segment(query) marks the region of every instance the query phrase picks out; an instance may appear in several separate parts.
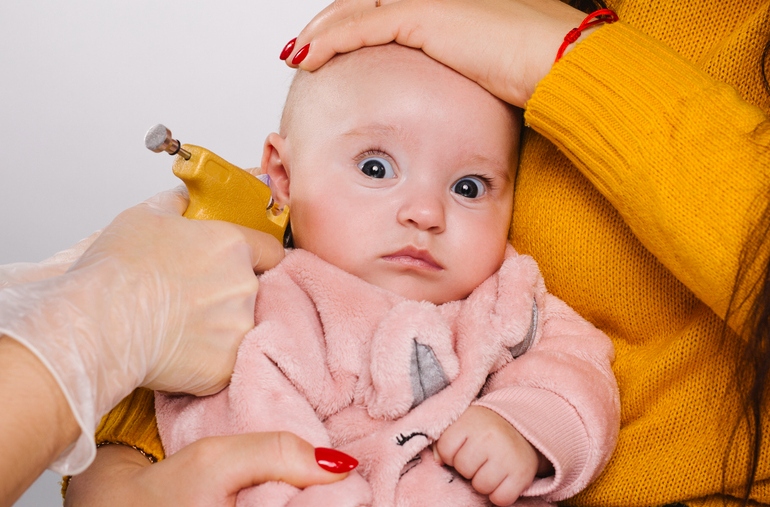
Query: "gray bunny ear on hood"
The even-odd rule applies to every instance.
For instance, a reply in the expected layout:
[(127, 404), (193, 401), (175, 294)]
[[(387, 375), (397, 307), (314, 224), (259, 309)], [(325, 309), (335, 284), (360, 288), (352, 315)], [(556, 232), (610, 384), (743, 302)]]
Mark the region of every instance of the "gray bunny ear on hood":
[(533, 345), (537, 333), (538, 319), (538, 314), (539, 314), (536, 301), (533, 301), (531, 321), (529, 329), (521, 342), (509, 348), (510, 351), (513, 357), (516, 358), (524, 354)]
[(414, 340), (414, 346), (411, 359), (410, 370), (410, 374), (413, 397), (412, 409), (427, 399), (443, 389), (449, 384), (449, 380), (431, 348)]

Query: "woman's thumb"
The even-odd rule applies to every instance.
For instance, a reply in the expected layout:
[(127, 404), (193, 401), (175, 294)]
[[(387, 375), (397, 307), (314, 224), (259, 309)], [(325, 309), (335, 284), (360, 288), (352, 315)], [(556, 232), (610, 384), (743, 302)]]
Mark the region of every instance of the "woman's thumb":
[(353, 458), (335, 449), (317, 448), (292, 433), (286, 432), (266, 432), (233, 435), (227, 445), (231, 447), (223, 453), (230, 457), (235, 473), (232, 478), (234, 482), (230, 484), (231, 492), (270, 481), (282, 481), (303, 488), (316, 484), (331, 483), (345, 478), (359, 463)]

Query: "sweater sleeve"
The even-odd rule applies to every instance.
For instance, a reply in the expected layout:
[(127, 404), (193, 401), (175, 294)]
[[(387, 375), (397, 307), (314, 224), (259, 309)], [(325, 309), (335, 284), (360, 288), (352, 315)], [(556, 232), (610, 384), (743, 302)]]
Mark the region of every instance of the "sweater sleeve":
[(576, 494), (597, 477), (608, 461), (617, 441), (620, 417), (618, 388), (610, 366), (614, 356), (610, 339), (581, 317), (566, 304), (554, 296), (547, 294), (541, 313), (543, 322), (540, 338), (530, 350), (507, 365), (491, 377), (480, 399), (474, 404), (493, 410), (510, 423), (554, 465), (554, 476), (536, 479), (523, 496), (540, 496), (551, 502), (565, 499)]
[(112, 442), (136, 447), (157, 461), (164, 459), (165, 455), (158, 431), (156, 420), (154, 402), (154, 392), (143, 388), (138, 388), (119, 403), (116, 407), (103, 417), (96, 431), (96, 444)]
[[(158, 431), (154, 403), (154, 392), (144, 388), (137, 388), (102, 418), (96, 430), (95, 441), (96, 445), (108, 443), (127, 445), (135, 448), (153, 462), (163, 460), (165, 455)], [(62, 482), (62, 498), (66, 497), (70, 476), (65, 476)]]
[[(562, 59), (540, 83), (526, 107), (525, 122), (560, 148), (590, 181), (610, 201), (640, 240), (673, 274), (723, 318), (732, 292), (740, 251), (750, 229), (767, 203), (770, 180), (770, 123), (764, 111), (747, 103), (733, 87), (715, 80), (663, 44), (621, 22), (599, 28)], [(755, 266), (766, 264), (766, 251)], [(740, 317), (730, 324), (739, 325)]]

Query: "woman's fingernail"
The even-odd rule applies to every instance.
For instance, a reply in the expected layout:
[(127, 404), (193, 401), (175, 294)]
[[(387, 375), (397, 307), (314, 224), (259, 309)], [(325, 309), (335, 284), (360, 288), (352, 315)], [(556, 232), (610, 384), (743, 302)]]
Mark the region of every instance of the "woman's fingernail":
[(285, 46), (281, 52), (280, 57), (281, 60), (286, 60), (291, 53), (294, 47), (296, 42), (296, 38), (294, 38), (288, 42)]
[(315, 457), (318, 464), (321, 468), (333, 473), (344, 473), (349, 472), (358, 466), (358, 461), (354, 458), (337, 450), (328, 448), (319, 447), (315, 449)]
[(301, 48), (300, 49), (295, 55), (291, 62), (294, 65), (299, 65), (306, 57), (309, 51), (309, 48), (310, 44), (307, 44)]

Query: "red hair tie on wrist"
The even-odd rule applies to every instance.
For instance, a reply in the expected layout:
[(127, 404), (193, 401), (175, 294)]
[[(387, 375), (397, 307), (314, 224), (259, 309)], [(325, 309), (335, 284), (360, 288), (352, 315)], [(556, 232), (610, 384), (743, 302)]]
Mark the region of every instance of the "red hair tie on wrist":
[(574, 28), (567, 33), (557, 53), (554, 63), (558, 62), (563, 55), (567, 47), (578, 40), (584, 30), (597, 25), (605, 23), (613, 23), (619, 19), (616, 13), (609, 9), (600, 9), (588, 15), (577, 28)]

